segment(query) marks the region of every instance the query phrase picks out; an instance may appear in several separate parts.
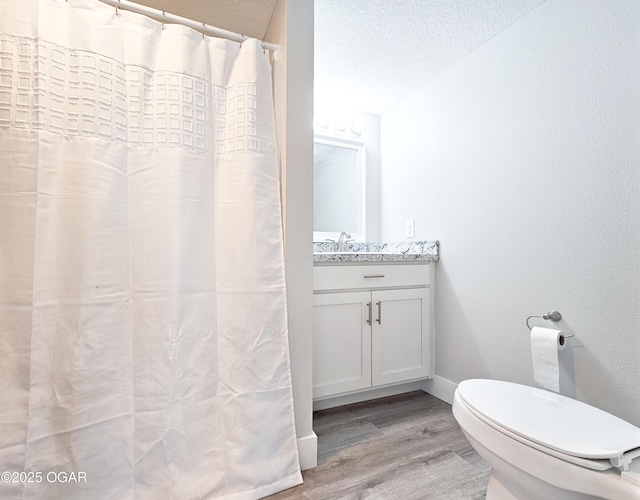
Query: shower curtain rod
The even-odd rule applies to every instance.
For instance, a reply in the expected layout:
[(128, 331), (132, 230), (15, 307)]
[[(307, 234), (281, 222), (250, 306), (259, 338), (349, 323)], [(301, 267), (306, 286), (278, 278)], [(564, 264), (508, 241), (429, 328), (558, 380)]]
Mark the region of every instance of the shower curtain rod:
[[(243, 42), (251, 37), (194, 21), (193, 20), (148, 7), (143, 5), (126, 0), (98, 0), (119, 9), (126, 10), (141, 14), (159, 21), (174, 24), (182, 24), (206, 35), (224, 38), (238, 42)], [(279, 45), (270, 43), (260, 40), (263, 48), (272, 51), (279, 50)]]

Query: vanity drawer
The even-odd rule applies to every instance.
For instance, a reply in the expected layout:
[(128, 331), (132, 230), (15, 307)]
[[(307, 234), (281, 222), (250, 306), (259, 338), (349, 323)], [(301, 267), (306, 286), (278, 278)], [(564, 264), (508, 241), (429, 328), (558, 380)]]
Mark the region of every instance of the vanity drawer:
[(370, 288), (409, 287), (429, 286), (429, 263), (423, 264), (377, 265), (345, 265), (313, 266), (313, 291)]

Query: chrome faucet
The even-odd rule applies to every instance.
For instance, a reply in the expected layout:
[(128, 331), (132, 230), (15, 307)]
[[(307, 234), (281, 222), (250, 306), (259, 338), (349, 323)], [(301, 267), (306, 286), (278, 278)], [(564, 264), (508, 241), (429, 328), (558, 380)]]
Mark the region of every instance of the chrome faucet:
[(344, 252), (348, 250), (348, 245), (346, 244), (350, 241), (353, 241), (349, 232), (343, 230), (340, 234), (338, 242), (338, 252)]

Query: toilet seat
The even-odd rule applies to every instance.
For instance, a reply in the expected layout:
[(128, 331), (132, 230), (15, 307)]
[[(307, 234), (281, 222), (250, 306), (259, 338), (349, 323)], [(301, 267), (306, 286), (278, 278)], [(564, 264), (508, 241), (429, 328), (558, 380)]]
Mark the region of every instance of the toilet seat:
[(605, 470), (617, 466), (627, 469), (632, 459), (640, 455), (640, 429), (604, 411), (564, 396), (539, 389), (502, 381), (479, 379), (462, 381), (458, 387), (459, 398), (466, 408), (483, 421), (497, 430), (527, 445), (566, 461), (595, 470)]

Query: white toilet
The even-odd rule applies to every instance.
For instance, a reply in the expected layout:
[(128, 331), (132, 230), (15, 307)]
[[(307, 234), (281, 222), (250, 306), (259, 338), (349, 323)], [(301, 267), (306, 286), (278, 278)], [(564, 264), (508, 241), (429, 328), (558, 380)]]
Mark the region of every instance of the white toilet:
[(555, 500), (601, 498), (615, 500), (640, 499), (640, 457), (640, 439), (640, 428), (594, 407), (549, 391), (497, 380), (471, 379), (460, 383), (454, 395), (453, 413), (470, 443), (492, 468), (487, 493), (487, 500), (518, 499)]

